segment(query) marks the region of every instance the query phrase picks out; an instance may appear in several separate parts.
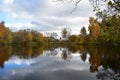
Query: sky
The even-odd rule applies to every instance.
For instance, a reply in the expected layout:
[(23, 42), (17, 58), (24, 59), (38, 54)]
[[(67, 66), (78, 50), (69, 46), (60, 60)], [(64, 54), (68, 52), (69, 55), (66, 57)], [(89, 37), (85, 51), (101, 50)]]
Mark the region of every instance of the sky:
[(90, 5), (89, 0), (82, 0), (79, 4), (78, 8), (73, 13), (72, 11), (74, 8), (74, 3), (68, 3), (56, 2), (53, 0), (0, 0), (0, 21), (5, 21), (5, 25), (11, 29), (13, 31), (17, 31), (21, 29), (31, 29), (36, 30), (43, 33), (50, 32), (55, 32), (59, 34), (60, 32), (61, 34), (61, 29), (65, 27), (69, 27), (71, 30), (73, 35), (74, 34), (79, 34), (80, 32), (80, 30), (84, 25), (87, 30), (88, 30), (89, 22), (89, 18), (90, 16), (94, 16), (93, 7)]

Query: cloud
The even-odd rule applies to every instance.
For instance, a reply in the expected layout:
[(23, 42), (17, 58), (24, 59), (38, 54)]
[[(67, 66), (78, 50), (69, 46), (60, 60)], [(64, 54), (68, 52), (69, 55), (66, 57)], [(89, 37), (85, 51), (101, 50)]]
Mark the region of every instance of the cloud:
[(82, 26), (86, 26), (87, 29), (89, 16), (94, 16), (92, 10), (92, 8), (90, 4), (87, 0), (82, 0), (79, 5), (75, 12), (71, 13), (74, 7), (74, 4), (70, 4), (54, 2), (51, 0), (22, 0), (24, 1), (18, 0), (3, 0), (1, 4), (0, 2), (0, 12), (4, 12), (5, 13), (7, 18), (12, 19), (16, 22), (17, 21), (19, 20), (23, 22), (18, 22), (13, 24), (8, 22), (7, 24), (9, 24), (10, 28), (15, 30), (24, 29), (28, 28), (37, 30), (45, 32), (46, 31), (56, 31), (56, 29), (59, 33), (62, 27), (66, 26), (70, 27), (73, 30), (75, 30), (72, 32), (76, 33), (78, 32), (79, 34), (79, 31)]
[(29, 23), (16, 23), (14, 24), (6, 24), (6, 26), (7, 26), (14, 31), (17, 31), (23, 29), (30, 29), (34, 28), (34, 25)]
[(3, 3), (7, 5), (12, 5), (13, 4), (13, 0), (3, 0)]

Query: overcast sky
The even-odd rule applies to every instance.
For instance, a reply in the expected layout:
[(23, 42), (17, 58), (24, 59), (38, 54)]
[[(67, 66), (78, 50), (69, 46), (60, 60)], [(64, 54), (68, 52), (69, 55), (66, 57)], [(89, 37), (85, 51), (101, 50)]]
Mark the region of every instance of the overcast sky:
[(6, 22), (6, 26), (7, 26), (12, 30), (14, 31), (22, 29), (32, 29), (37, 30), (44, 33), (45, 32), (55, 32), (60, 33), (61, 29), (66, 26), (71, 28), (73, 34), (77, 34), (81, 32), (80, 31), (81, 27), (85, 26), (87, 30), (89, 23), (88, 21), (90, 16), (94, 16), (93, 10), (92, 7), (88, 1), (89, 0), (83, 0), (79, 3), (79, 7), (77, 8), (75, 12), (71, 13), (74, 7), (74, 4), (69, 4), (65, 3), (55, 2), (52, 0), (0, 0), (0, 21), (4, 20)]

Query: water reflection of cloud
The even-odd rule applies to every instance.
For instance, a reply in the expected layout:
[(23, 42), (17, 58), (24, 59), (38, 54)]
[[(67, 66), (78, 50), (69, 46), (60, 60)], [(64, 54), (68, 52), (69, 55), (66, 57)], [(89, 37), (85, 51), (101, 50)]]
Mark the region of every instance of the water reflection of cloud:
[(80, 56), (80, 54), (78, 53), (74, 54), (71, 55), (73, 56)]
[(34, 63), (34, 60), (30, 59), (22, 59), (16, 56), (12, 56), (9, 60), (4, 63), (6, 64), (4, 64), (6, 69), (9, 68), (16, 68), (25, 66), (29, 66), (30, 64)]
[[(59, 76), (64, 76), (68, 80), (67, 78), (70, 77), (71, 74), (73, 75), (77, 73), (78, 76), (79, 72), (82, 76), (81, 72), (84, 72), (85, 75), (88, 76), (85, 74), (89, 74), (89, 72), (85, 72), (85, 71), (89, 70), (88, 66), (90, 65), (88, 63), (84, 63), (80, 58), (80, 55), (76, 54), (78, 55), (72, 56), (72, 57), (70, 62), (63, 61), (61, 58), (62, 57), (46, 56), (39, 56), (35, 58), (26, 60), (25, 59), (21, 59), (15, 56), (10, 59), (10, 60), (5, 63), (10, 65), (9, 66), (9, 68), (11, 64), (15, 64), (20, 66), (21, 65), (25, 64), (27, 65), (31, 65), (26, 67), (21, 68), (17, 68), (5, 69), (5, 73), (2, 78), (0, 78), (1, 79), (6, 80), (8, 79), (3, 79), (5, 76), (10, 77), (8, 78), (12, 80), (14, 77), (14, 80), (41, 80), (41, 78), (47, 78), (47, 80), (49, 79), (50, 75), (53, 76), (51, 79), (53, 78), (55, 80), (61, 80), (58, 78), (62, 78), (60, 77)], [(61, 74), (58, 76), (58, 75), (55, 74)], [(15, 62), (19, 61), (18, 62), (18, 63)], [(67, 75), (62, 75), (65, 74)], [(72, 78), (68, 78), (70, 79)], [(68, 75), (70, 76), (67, 76)]]
[[(89, 64), (88, 62), (89, 58), (89, 55), (87, 55), (87, 58), (85, 62), (80, 58), (81, 54), (77, 53), (76, 54), (68, 53), (68, 55), (72, 56), (70, 61), (66, 61), (62, 60), (61, 56), (62, 52), (59, 48), (52, 51), (58, 51), (57, 55), (51, 56), (52, 55), (48, 56), (45, 56), (49, 53), (46, 53), (40, 56), (38, 56), (34, 58), (26, 59), (20, 58), (16, 56), (11, 57), (8, 61), (5, 62), (5, 68), (4, 70), (0, 72), (0, 76), (4, 71), (4, 73), (0, 79), (1, 80), (8, 80), (4, 78), (6, 77), (10, 80), (48, 80), (50, 76), (51, 77), (53, 77), (49, 79), (60, 80), (61, 80), (60, 77), (61, 79), (60, 75), (61, 76), (65, 78), (64, 80), (75, 80), (70, 78), (69, 79), (70, 75), (74, 75), (75, 76), (79, 74), (79, 78), (84, 76), (85, 79), (85, 75), (86, 76), (90, 77), (86, 74), (89, 74), (90, 76), (89, 70), (89, 66), (88, 68)], [(91, 80), (96, 80), (92, 78), (93, 79), (88, 79)], [(67, 52), (69, 52), (68, 50)], [(84, 73), (81, 73), (82, 72)]]

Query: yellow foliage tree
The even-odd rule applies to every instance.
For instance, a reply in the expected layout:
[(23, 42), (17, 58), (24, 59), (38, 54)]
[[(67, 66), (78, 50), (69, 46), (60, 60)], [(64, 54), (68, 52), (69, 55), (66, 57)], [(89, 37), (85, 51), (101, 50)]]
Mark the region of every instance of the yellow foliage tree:
[(42, 33), (39, 33), (39, 40), (42, 41), (43, 41), (44, 38)]
[(69, 38), (70, 41), (73, 42), (78, 42), (79, 38), (77, 35), (71, 35)]
[(11, 31), (10, 32), (9, 28), (5, 27), (5, 26), (1, 21), (0, 26), (0, 43), (2, 43), (7, 44), (12, 42), (12, 38)]
[(26, 37), (28, 37), (28, 41), (32, 41), (33, 36), (31, 32), (28, 32), (28, 36)]
[(89, 20), (90, 26), (89, 24), (90, 35), (94, 37), (96, 40), (100, 34), (101, 30), (101, 29), (97, 21), (92, 17), (90, 17)]

